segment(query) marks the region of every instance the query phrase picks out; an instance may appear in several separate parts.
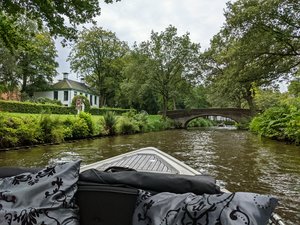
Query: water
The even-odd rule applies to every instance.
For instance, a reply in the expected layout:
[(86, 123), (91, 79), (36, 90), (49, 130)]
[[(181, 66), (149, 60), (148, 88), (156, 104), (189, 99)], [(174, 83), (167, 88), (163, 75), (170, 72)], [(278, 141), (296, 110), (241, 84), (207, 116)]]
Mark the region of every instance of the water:
[(246, 131), (241, 131), (222, 129), (208, 129), (204, 130), (194, 129), (189, 130), (176, 130), (133, 135), (104, 138), (50, 146), (43, 146), (31, 149), (4, 152), (0, 152), (0, 166), (42, 167), (50, 163), (70, 160), (81, 159), (83, 164), (87, 164), (113, 156), (140, 148), (150, 146), (156, 147), (174, 156), (202, 173), (210, 174), (216, 178), (222, 186), (231, 191), (244, 191), (255, 192), (274, 195), (280, 199), (280, 204), (276, 210), (284, 219), (288, 225), (296, 224), (300, 224), (300, 147), (296, 146), (269, 140), (260, 139), (256, 136)]

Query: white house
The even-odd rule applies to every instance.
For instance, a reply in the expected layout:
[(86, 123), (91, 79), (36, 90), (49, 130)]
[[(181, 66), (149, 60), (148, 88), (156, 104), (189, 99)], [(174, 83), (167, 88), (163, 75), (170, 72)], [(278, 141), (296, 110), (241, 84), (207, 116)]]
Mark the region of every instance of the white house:
[(68, 79), (68, 73), (64, 73), (63, 75), (63, 79), (52, 85), (51, 86), (49, 90), (38, 92), (34, 92), (34, 97), (38, 98), (39, 97), (43, 97), (51, 99), (55, 99), (61, 101), (63, 105), (67, 106), (71, 106), (71, 103), (74, 96), (79, 95), (83, 95), (87, 97), (89, 99), (91, 107), (99, 107), (99, 95), (98, 95), (88, 86), (85, 83), (72, 80)]

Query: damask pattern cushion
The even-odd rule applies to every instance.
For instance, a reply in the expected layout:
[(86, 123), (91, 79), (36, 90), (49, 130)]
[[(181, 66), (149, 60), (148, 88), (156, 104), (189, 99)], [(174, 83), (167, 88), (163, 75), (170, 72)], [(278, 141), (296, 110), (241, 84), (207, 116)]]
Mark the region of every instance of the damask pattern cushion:
[(77, 190), (77, 183), (79, 175), (80, 161), (75, 162), (73, 162), (58, 164), (53, 166), (49, 166), (35, 173), (23, 173), (19, 175), (0, 179), (0, 224), (17, 225), (36, 225), (34, 224), (47, 225), (53, 224), (58, 225), (79, 225), (78, 212), (78, 208), (75, 204), (74, 199), (74, 195)]
[(166, 192), (160, 193), (152, 196), (149, 192), (139, 191), (139, 195), (136, 208), (133, 217), (133, 225), (160, 225), (175, 224), (190, 225), (194, 224), (201, 225), (266, 225), (277, 203), (277, 199), (263, 195), (252, 193), (240, 192), (232, 193), (212, 194), (196, 195), (192, 193), (181, 194), (177, 194)]

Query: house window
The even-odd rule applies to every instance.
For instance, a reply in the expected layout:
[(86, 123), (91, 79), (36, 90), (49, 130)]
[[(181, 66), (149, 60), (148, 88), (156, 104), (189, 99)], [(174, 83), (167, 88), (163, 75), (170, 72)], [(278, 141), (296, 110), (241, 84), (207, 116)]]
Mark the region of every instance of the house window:
[(58, 91), (54, 91), (54, 99), (57, 100), (58, 100)]
[(77, 91), (74, 91), (74, 96), (77, 96)]
[(64, 101), (68, 101), (69, 97), (68, 99), (68, 91), (64, 91)]
[(94, 96), (94, 104), (97, 104), (97, 96)]
[(92, 102), (93, 99), (91, 94), (90, 97), (90, 105), (93, 105), (93, 100)]

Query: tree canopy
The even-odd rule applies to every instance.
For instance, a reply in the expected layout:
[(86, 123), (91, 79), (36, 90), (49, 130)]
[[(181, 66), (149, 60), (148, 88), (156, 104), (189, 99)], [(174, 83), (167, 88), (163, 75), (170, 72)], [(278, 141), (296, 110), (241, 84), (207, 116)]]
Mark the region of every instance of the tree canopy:
[(76, 72), (81, 76), (94, 88), (95, 88), (100, 96), (100, 104), (101, 106), (105, 105), (108, 100), (114, 96), (119, 84), (120, 80), (122, 65), (122, 57), (130, 50), (126, 43), (119, 40), (113, 32), (104, 30), (98, 27), (92, 27), (92, 28), (83, 30), (79, 35), (78, 39), (71, 51), (69, 58), (72, 70)]
[(27, 40), (25, 46), (20, 46), (12, 52), (8, 49), (4, 43), (0, 39), (0, 82), (3, 88), (3, 91), (13, 91), (18, 87), (20, 87), (20, 91), (29, 95), (31, 97), (34, 91), (42, 90), (43, 88), (47, 87), (49, 82), (52, 82), (53, 77), (57, 76), (56, 68), (58, 65), (55, 59), (57, 53), (54, 42), (49, 33), (44, 30), (37, 28), (36, 22), (23, 17), (20, 17), (15, 23), (22, 32), (22, 38)]
[[(87, 0), (65, 1), (58, 1), (50, 0), (46, 1), (42, 0), (6, 0), (0, 2), (0, 37), (7, 46), (15, 46), (19, 44), (18, 38), (22, 35), (14, 25), (14, 21), (21, 15), (31, 20), (36, 21), (40, 28), (46, 26), (52, 36), (61, 36), (69, 39), (73, 39), (77, 31), (76, 26), (84, 23), (93, 22), (93, 18), (101, 13), (101, 9), (99, 4), (99, 0)], [(105, 3), (111, 3), (115, 0), (104, 0)]]
[(175, 100), (178, 95), (177, 90), (184, 91), (185, 89), (180, 87), (187, 82), (193, 82), (199, 73), (198, 69), (200, 52), (200, 45), (191, 41), (188, 33), (181, 36), (177, 36), (177, 29), (173, 26), (169, 25), (162, 33), (152, 32), (151, 35), (150, 40), (141, 43), (136, 50), (146, 58), (144, 62), (147, 68), (144, 72), (145, 75), (150, 82), (153, 91), (157, 92), (160, 96), (162, 100), (162, 109), (164, 116), (168, 108), (168, 104), (171, 99)]
[(243, 104), (243, 100), (247, 102), (247, 107), (254, 110), (255, 106), (253, 100), (255, 93), (254, 87), (259, 87), (270, 86), (280, 79), (295, 75), (299, 72), (300, 58), (300, 36), (299, 32), (300, 24), (300, 6), (296, 1), (290, 0), (272, 0), (268, 1), (250, 0), (239, 0), (233, 3), (229, 2), (225, 11), (226, 22), (221, 30), (212, 39), (210, 48), (203, 55), (204, 62), (203, 69), (211, 86), (211, 92), (215, 99), (227, 98), (227, 105), (231, 104), (235, 101), (238, 104)]

